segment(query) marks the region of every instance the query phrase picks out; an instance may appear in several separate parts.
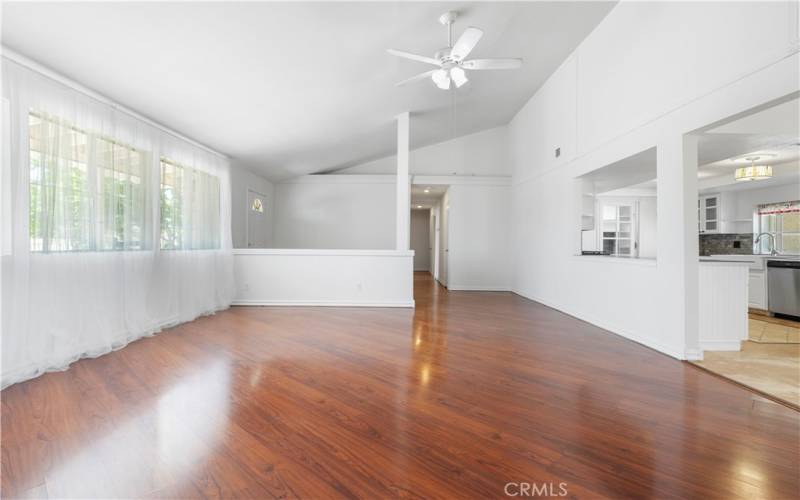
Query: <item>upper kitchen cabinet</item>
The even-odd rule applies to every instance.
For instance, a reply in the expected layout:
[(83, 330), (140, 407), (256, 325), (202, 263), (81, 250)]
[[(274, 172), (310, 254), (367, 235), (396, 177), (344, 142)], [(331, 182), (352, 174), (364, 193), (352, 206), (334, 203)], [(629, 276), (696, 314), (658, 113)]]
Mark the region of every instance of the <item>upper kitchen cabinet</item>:
[(735, 197), (735, 193), (729, 192), (724, 192), (720, 193), (700, 195), (698, 199), (698, 229), (701, 234), (726, 233), (737, 232), (735, 225), (736, 221), (735, 214), (736, 202)]
[(700, 196), (698, 200), (698, 228), (700, 233), (716, 233), (720, 232), (720, 202), (721, 196), (717, 194), (709, 195)]

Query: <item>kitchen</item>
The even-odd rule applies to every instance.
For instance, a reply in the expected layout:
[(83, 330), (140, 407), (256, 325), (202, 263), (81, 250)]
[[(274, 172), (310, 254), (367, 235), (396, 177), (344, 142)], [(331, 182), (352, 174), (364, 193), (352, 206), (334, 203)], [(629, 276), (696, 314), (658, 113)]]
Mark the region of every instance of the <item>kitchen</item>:
[[(800, 144), (800, 104), (797, 98), (706, 128), (690, 137), (697, 145), (697, 167), (698, 307), (698, 349), (691, 358), (696, 365), (744, 385), (783, 404), (800, 409)], [(657, 149), (650, 148), (576, 178), (576, 197), (580, 211), (580, 259), (643, 266), (657, 266)]]
[[(700, 347), (704, 353), (696, 365), (747, 386), (767, 397), (796, 408), (800, 407), (800, 145), (799, 104), (796, 98), (702, 132), (698, 137), (698, 232), (700, 260)], [(746, 282), (746, 300), (743, 291)]]

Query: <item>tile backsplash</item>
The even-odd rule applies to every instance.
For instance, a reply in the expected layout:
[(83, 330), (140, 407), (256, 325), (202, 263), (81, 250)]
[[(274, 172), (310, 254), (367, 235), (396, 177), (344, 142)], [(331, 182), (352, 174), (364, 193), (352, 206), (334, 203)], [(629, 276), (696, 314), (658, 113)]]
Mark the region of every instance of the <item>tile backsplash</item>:
[(699, 250), (701, 256), (732, 254), (745, 254), (749, 255), (753, 253), (753, 233), (747, 233), (735, 234), (731, 233), (722, 233), (718, 234), (699, 234)]

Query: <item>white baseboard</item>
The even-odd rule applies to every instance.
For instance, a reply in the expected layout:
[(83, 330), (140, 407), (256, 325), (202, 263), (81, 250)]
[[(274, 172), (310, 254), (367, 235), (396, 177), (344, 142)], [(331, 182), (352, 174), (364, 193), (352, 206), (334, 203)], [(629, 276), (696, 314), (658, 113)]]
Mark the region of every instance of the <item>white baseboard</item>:
[(704, 341), (702, 339), (699, 343), (700, 349), (702, 351), (741, 351), (741, 341), (733, 340), (734, 341), (716, 340), (708, 340)]
[(451, 291), (499, 291), (508, 292), (512, 291), (510, 287), (506, 286), (492, 286), (470, 285), (450, 285), (446, 288)]
[(532, 295), (528, 295), (516, 290), (512, 290), (514, 293), (569, 315), (575, 318), (589, 323), (626, 339), (630, 340), (679, 360), (686, 360), (686, 353), (681, 349), (676, 349), (652, 338), (643, 335), (620, 327), (605, 320), (599, 319), (575, 310), (543, 300)]
[(233, 301), (232, 306), (301, 306), (324, 307), (378, 307), (401, 308), (414, 308), (415, 304), (414, 300), (408, 301), (398, 301), (394, 302), (378, 301), (373, 302), (369, 301), (346, 301), (324, 300), (269, 300), (242, 299)]
[(687, 349), (685, 353), (685, 359), (688, 361), (703, 361), (703, 349)]

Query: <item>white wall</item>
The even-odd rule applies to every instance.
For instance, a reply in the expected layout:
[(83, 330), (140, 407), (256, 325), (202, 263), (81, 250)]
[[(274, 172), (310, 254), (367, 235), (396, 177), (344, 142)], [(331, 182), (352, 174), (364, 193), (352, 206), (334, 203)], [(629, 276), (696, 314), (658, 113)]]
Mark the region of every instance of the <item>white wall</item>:
[[(441, 175), (510, 176), (510, 171), (506, 155), (507, 131), (505, 126), (501, 126), (413, 150), (410, 154), (410, 174)], [(338, 171), (337, 174), (395, 174), (397, 165), (396, 156), (390, 156)], [(412, 116), (411, 127), (413, 132), (414, 121)]]
[(732, 192), (730, 197), (733, 201), (734, 205), (732, 215), (734, 222), (731, 226), (732, 231), (747, 233), (753, 231), (752, 219), (753, 213), (759, 204), (764, 204), (796, 200), (800, 199), (800, 184), (795, 183), (756, 189), (751, 189)]
[(396, 180), (394, 176), (364, 176), (310, 175), (275, 184), (275, 191), (273, 248), (334, 249), (394, 249), (395, 245)]
[(274, 249), (239, 249), (234, 251), (234, 267), (237, 289), (234, 305), (285, 305), (350, 306), (413, 307), (413, 253), (409, 251), (382, 250), (314, 250)]
[(640, 246), (639, 253), (640, 257), (645, 258), (657, 258), (657, 199), (654, 197), (638, 197), (639, 205), (639, 217), (640, 221), (639, 228), (639, 242)]
[[(521, 110), (508, 126), (509, 156), (513, 174), (512, 209), (513, 288), (517, 292), (679, 358), (697, 356), (698, 278), (696, 220), (696, 165), (691, 165), (691, 141), (684, 142), (683, 134), (800, 90), (796, 3), (622, 2), (609, 14)], [(578, 222), (581, 210), (568, 202), (574, 198), (576, 177), (654, 146), (658, 147), (658, 262), (574, 256), (580, 244)], [(556, 159), (552, 151), (560, 146), (562, 156)]]
[(430, 236), (430, 223), (431, 215), (430, 210), (416, 210), (411, 210), (410, 227), (410, 244), (411, 248), (414, 252), (414, 271), (431, 271), (431, 254), (432, 240)]
[(452, 290), (511, 290), (511, 285), (509, 261), (510, 251), (509, 243), (510, 235), (510, 185), (500, 185), (454, 184), (448, 189), (449, 221), (447, 244), (449, 251), (447, 257), (447, 287)]
[(274, 212), (274, 197), (273, 184), (266, 179), (252, 172), (242, 165), (234, 164), (231, 168), (231, 212), (232, 236), (234, 248), (247, 248), (247, 219), (249, 207), (247, 205), (247, 190), (251, 189), (266, 196), (265, 206), (267, 226), (268, 246), (272, 243)]
[(591, 150), (611, 139), (619, 136), (767, 65), (786, 55), (797, 41), (798, 19), (796, 2), (623, 2), (610, 13), (576, 50), (579, 60), (577, 84), (577, 147), (581, 152)]

